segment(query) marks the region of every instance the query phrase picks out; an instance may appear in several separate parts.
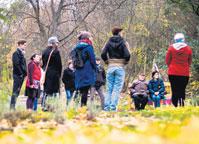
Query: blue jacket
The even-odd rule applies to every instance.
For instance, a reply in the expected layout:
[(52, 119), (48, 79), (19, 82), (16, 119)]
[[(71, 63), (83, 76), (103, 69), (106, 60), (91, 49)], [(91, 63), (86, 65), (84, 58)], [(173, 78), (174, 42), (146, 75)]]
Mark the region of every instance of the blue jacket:
[(150, 96), (154, 94), (155, 92), (159, 92), (161, 96), (163, 96), (165, 91), (165, 88), (163, 80), (161, 79), (156, 80), (152, 79), (153, 80), (150, 80), (148, 84), (148, 88), (150, 95)]
[(79, 89), (88, 86), (94, 85), (96, 80), (96, 63), (95, 56), (93, 48), (93, 46), (83, 42), (81, 42), (77, 44), (75, 49), (79, 49), (82, 50), (82, 58), (84, 61), (84, 66), (81, 68), (77, 68), (75, 72), (75, 85), (76, 89)]

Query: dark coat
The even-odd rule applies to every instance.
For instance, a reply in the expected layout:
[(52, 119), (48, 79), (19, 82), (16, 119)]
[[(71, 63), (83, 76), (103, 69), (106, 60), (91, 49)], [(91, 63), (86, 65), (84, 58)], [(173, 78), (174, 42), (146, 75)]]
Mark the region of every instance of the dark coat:
[(105, 85), (106, 81), (106, 74), (104, 69), (101, 65), (97, 65), (96, 77), (96, 81), (95, 86), (97, 87), (101, 87), (99, 86)]
[(96, 63), (95, 56), (93, 48), (93, 46), (83, 42), (81, 42), (77, 44), (76, 49), (80, 49), (82, 52), (82, 58), (84, 61), (84, 66), (81, 68), (77, 68), (75, 72), (75, 85), (76, 89), (78, 89), (89, 86), (94, 85), (96, 80)]
[(67, 90), (71, 90), (74, 91), (75, 89), (75, 72), (72, 70), (68, 68), (66, 70), (65, 68), (63, 75), (62, 80), (65, 86), (66, 91)]
[(127, 63), (130, 59), (130, 54), (128, 49), (126, 45), (126, 43), (122, 37), (118, 35), (116, 36), (111, 37), (105, 46), (103, 50), (101, 56), (102, 58), (105, 62), (109, 59), (107, 58), (112, 59), (124, 59)]
[[(51, 56), (49, 64), (47, 69), (46, 76), (44, 84), (44, 91), (48, 94), (58, 93), (59, 92), (60, 84), (60, 79), (62, 71), (62, 65), (60, 53), (58, 49), (55, 49)], [(44, 50), (42, 55), (43, 65), (43, 69), (45, 70), (49, 56), (53, 48), (49, 47)]]
[(13, 53), (12, 57), (13, 67), (13, 76), (16, 75), (14, 76), (18, 76), (22, 78), (23, 78), (27, 75), (27, 71), (26, 60), (21, 50), (19, 49), (18, 49)]
[(148, 89), (151, 97), (155, 92), (159, 92), (161, 96), (163, 96), (165, 92), (165, 88), (163, 80), (161, 79), (156, 80), (152, 79), (153, 80), (150, 80), (148, 84)]

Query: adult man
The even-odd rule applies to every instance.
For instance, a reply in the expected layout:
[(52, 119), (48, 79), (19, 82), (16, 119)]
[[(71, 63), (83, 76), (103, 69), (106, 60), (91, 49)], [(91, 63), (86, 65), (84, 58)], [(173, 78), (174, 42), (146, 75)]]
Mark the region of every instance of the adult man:
[(15, 110), (15, 107), (17, 98), (19, 95), (21, 88), (22, 85), (25, 77), (26, 77), (27, 73), (26, 66), (26, 60), (24, 56), (26, 47), (26, 43), (28, 43), (24, 40), (21, 40), (17, 42), (18, 46), (17, 50), (13, 53), (12, 57), (13, 69), (13, 90), (11, 98), (10, 106), (10, 110), (11, 109)]
[(138, 79), (134, 81), (131, 87), (130, 86), (131, 98), (133, 99), (136, 111), (137, 110), (143, 110), (145, 107), (148, 101), (148, 83), (146, 82), (144, 73), (140, 73), (138, 76)]

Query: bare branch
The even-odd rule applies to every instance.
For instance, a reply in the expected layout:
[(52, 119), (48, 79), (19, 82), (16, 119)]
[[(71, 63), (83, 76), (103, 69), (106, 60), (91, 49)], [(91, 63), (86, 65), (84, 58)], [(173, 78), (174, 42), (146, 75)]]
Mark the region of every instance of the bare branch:
[(70, 37), (76, 30), (76, 29), (80, 28), (79, 27), (91, 13), (94, 11), (101, 1), (102, 0), (98, 0), (98, 1), (87, 13), (82, 19), (79, 23), (80, 24), (77, 24), (69, 34), (60, 40), (61, 41), (62, 41)]

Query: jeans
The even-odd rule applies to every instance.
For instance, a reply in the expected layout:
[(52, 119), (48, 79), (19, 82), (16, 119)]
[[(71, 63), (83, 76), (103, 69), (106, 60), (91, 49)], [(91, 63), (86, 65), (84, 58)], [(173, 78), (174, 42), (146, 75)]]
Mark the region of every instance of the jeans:
[(160, 107), (160, 103), (161, 97), (160, 95), (152, 95), (152, 100), (154, 103), (155, 108), (158, 107)]
[(71, 100), (73, 95), (73, 91), (65, 89), (67, 90), (65, 90), (66, 92), (66, 105), (68, 105), (69, 104)]
[(120, 93), (123, 87), (125, 76), (125, 71), (123, 67), (118, 67), (114, 66), (116, 67), (109, 67), (107, 71), (107, 83), (106, 88), (107, 86), (107, 92), (105, 98), (105, 105), (104, 110), (107, 111), (111, 110), (115, 111), (116, 110), (119, 99)]
[(36, 96), (33, 103), (33, 110), (36, 111), (37, 111), (38, 98)]

